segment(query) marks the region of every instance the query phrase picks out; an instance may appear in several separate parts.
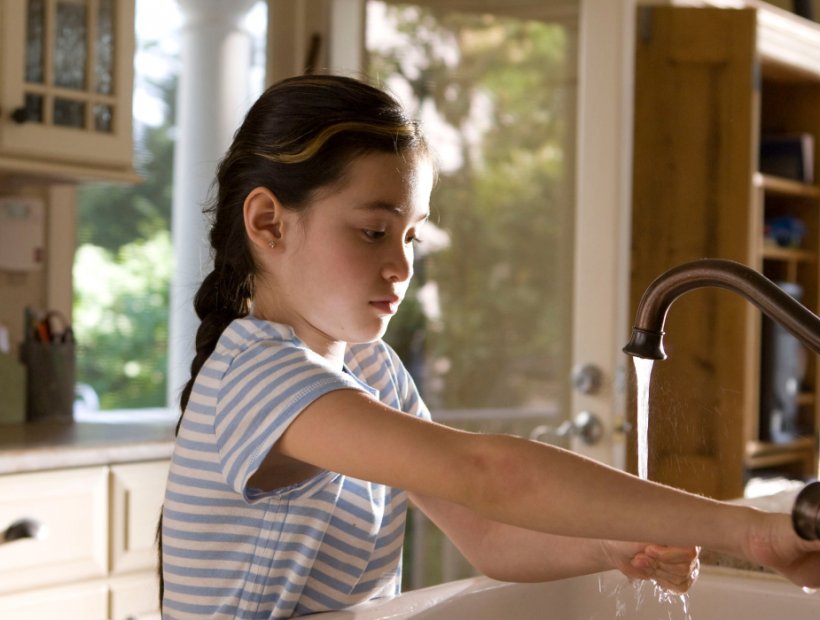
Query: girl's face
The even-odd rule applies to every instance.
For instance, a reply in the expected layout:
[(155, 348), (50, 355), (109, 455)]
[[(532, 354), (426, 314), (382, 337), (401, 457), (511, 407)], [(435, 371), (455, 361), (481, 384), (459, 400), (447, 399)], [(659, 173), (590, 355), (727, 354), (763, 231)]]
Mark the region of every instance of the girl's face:
[(276, 303), (275, 319), (291, 325), (302, 340), (314, 350), (324, 355), (338, 353), (341, 344), (372, 341), (382, 336), (405, 295), (413, 270), (414, 245), (423, 237), (423, 226), (429, 216), (429, 201), (434, 177), (432, 165), (428, 158), (415, 156), (404, 157), (388, 153), (370, 153), (353, 160), (340, 184), (320, 191), (312, 204), (301, 214), (288, 212), (289, 221), (283, 232), (284, 250), (277, 256), (279, 263), (274, 266), (276, 289), (270, 292)]

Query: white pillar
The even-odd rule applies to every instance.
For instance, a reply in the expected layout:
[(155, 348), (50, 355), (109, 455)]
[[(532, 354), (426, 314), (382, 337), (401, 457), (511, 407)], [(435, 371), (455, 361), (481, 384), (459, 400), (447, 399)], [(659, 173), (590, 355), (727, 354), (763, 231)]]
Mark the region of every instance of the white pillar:
[(172, 237), (176, 264), (170, 294), (169, 356), (168, 365), (168, 407), (178, 407), (179, 393), (189, 377), (189, 369), (194, 351), (195, 334), (199, 323), (192, 306), (194, 295), (202, 279), (211, 269), (207, 225), (202, 209), (206, 204), (216, 165), (226, 150), (251, 101), (250, 73), (252, 44), (250, 34), (242, 29), (241, 22), (256, 0), (178, 0), (183, 14), (181, 57), (182, 62), (177, 100), (177, 129), (174, 165), (174, 181), (172, 213)]

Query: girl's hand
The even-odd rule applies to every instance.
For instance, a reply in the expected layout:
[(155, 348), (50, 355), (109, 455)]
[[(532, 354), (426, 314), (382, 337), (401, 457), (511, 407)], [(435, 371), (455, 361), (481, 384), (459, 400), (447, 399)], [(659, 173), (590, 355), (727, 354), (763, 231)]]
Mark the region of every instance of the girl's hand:
[(631, 579), (650, 579), (663, 588), (678, 594), (686, 593), (697, 579), (700, 566), (698, 554), (700, 550), (698, 547), (669, 547), (661, 545), (650, 545), (612, 541), (603, 541), (604, 551), (612, 566)]
[(765, 515), (765, 521), (751, 528), (747, 536), (746, 547), (746, 554), (752, 561), (769, 567), (777, 571), (796, 584), (803, 587), (820, 588), (820, 541), (806, 541), (797, 536), (793, 529), (790, 516), (786, 514), (772, 514)]

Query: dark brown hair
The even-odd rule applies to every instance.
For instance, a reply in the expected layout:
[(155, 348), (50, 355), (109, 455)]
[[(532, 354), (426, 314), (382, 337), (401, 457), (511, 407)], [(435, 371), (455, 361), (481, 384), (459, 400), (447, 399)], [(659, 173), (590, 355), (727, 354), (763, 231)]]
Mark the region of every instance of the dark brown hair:
[(206, 211), (212, 216), (210, 239), (214, 267), (195, 295), (194, 306), (201, 323), (196, 336), (196, 355), (191, 365), (191, 378), (181, 393), (181, 407), (184, 412), (197, 373), (213, 350), (220, 335), (231, 321), (247, 314), (253, 294), (253, 276), (257, 273), (244, 227), (243, 204), (247, 195), (256, 187), (267, 187), (287, 209), (306, 209), (315, 192), (340, 180), (351, 161), (363, 154), (375, 151), (402, 153), (427, 148), (416, 123), (407, 118), (401, 106), (383, 91), (357, 80), (338, 76), (309, 75), (291, 78), (270, 86), (250, 109), (232, 144), (217, 169), (214, 202)]

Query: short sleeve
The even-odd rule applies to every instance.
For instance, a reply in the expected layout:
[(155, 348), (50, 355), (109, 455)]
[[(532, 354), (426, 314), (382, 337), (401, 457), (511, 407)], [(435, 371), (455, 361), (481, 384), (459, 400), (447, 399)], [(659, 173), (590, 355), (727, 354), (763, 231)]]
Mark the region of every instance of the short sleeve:
[(378, 399), (389, 406), (408, 414), (430, 420), (430, 414), (411, 375), (396, 352), (385, 342), (380, 340), (370, 343), (350, 346), (346, 362), (351, 371), (364, 383), (376, 390)]
[(427, 420), (431, 420), (431, 415), (425, 403), (421, 397), (420, 393), (413, 378), (394, 350), (385, 344), (389, 359), (395, 375), (398, 397), (401, 404), (401, 410), (420, 418)]
[(343, 372), (331, 369), (321, 357), (302, 347), (287, 343), (273, 341), (261, 341), (252, 345), (236, 357), (223, 376), (216, 399), (214, 429), (219, 456), (227, 483), (247, 501), (251, 501), (248, 485), (248, 480), (258, 468), (272, 447), (297, 416), (316, 399), (329, 392), (341, 389), (363, 389), (357, 381)]

